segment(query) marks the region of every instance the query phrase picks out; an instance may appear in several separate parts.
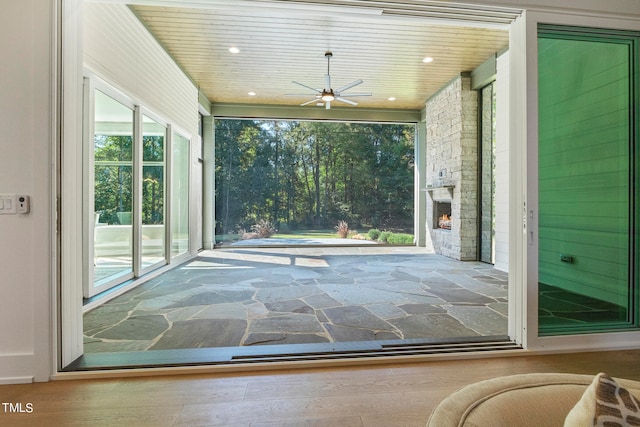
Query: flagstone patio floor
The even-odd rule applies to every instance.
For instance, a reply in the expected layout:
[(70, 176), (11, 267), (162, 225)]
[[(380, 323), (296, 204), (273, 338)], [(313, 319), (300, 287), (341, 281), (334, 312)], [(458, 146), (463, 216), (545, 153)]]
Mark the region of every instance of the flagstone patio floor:
[(360, 247), (239, 247), (201, 252), (198, 257), (84, 314), (84, 353), (122, 352), (155, 350), (266, 345), (491, 336), (507, 334), (507, 274), (481, 262), (461, 262), (431, 253), (422, 248), (371, 245)]

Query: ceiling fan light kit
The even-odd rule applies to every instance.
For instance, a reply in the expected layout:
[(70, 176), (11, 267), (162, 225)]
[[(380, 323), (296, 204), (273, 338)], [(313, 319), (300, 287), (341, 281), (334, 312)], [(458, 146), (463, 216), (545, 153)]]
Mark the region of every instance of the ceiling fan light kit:
[(329, 102), (334, 100), (335, 98), (335, 94), (334, 96), (333, 90), (328, 91), (323, 89), (321, 99), (326, 102)]
[[(361, 78), (335, 90), (331, 87), (330, 62), (333, 53), (329, 51), (324, 53), (327, 60), (327, 72), (325, 76), (325, 87), (322, 89), (317, 89), (296, 81), (291, 82), (311, 90), (315, 93), (303, 95), (314, 96), (314, 99), (300, 104), (300, 106), (304, 106), (316, 103), (316, 105), (322, 105), (318, 100), (322, 100), (326, 109), (330, 109), (332, 101), (339, 101), (354, 106), (358, 105), (358, 103), (347, 98), (347, 97), (362, 96), (371, 96), (371, 93), (355, 93), (349, 94), (344, 92), (364, 82)], [(291, 96), (301, 96), (299, 95), (288, 95)]]

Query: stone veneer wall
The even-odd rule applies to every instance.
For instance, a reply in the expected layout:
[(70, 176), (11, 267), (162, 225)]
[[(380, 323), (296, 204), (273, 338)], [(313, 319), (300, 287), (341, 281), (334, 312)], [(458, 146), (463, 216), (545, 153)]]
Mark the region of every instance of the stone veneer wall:
[[(470, 75), (462, 74), (450, 82), (435, 95), (427, 101), (426, 108), (426, 155), (428, 196), (427, 201), (427, 226), (436, 253), (459, 260), (477, 260), (478, 225), (477, 191), (478, 183), (478, 118), (477, 93), (471, 89)], [(446, 230), (434, 228), (434, 200), (447, 201), (451, 200), (452, 225), (450, 230)], [(445, 186), (452, 186), (452, 188), (440, 188)]]
[(480, 132), (479, 139), (481, 142), (481, 153), (479, 154), (481, 167), (479, 189), (479, 197), (481, 206), (480, 213), (479, 243), (480, 247), (480, 256), (479, 260), (484, 262), (493, 263), (493, 249), (492, 245), (494, 200), (493, 199), (493, 176), (494, 156), (493, 113), (492, 109), (493, 99), (493, 85), (488, 85), (479, 92), (481, 95), (481, 121), (478, 126)]

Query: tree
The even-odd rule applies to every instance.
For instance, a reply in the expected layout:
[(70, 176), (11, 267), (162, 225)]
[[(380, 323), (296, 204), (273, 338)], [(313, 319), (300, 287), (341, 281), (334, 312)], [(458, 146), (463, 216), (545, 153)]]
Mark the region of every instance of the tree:
[(94, 211), (100, 215), (100, 222), (112, 224), (119, 224), (122, 217), (118, 217), (118, 212), (132, 212), (133, 184), (133, 155), (132, 136), (112, 135), (96, 135), (94, 139), (94, 157), (95, 161), (94, 182)]
[(413, 226), (413, 149), (414, 125), (396, 124), (335, 123), (303, 121), (216, 120), (216, 202), (217, 234), (231, 233), (233, 229), (248, 229), (260, 219), (292, 227), (299, 226), (333, 228), (338, 221), (345, 220), (357, 227), (360, 223), (396, 228), (406, 231)]

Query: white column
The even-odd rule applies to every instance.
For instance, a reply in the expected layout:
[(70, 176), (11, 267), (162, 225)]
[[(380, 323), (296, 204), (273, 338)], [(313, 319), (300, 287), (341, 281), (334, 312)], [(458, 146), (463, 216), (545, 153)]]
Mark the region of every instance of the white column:
[(61, 169), (62, 205), (61, 264), (61, 286), (60, 317), (62, 331), (60, 357), (62, 366), (66, 366), (83, 354), (82, 289), (82, 261), (83, 254), (82, 229), (82, 208), (83, 204), (82, 185), (82, 46), (82, 0), (65, 0), (62, 4), (62, 47), (62, 95), (63, 103), (61, 113), (62, 142), (61, 147), (64, 157), (65, 166)]
[[(509, 106), (510, 110), (509, 131), (509, 272), (509, 291), (508, 332), (510, 337), (526, 349), (529, 338), (537, 336), (537, 261), (528, 260), (526, 256), (537, 253), (536, 248), (527, 248), (527, 234), (530, 230), (531, 224), (527, 224), (528, 197), (527, 185), (532, 179), (528, 176), (527, 151), (529, 139), (533, 137), (537, 142), (537, 135), (531, 135), (532, 129), (528, 124), (538, 124), (534, 109), (529, 108), (537, 105), (537, 97), (530, 88), (536, 89), (537, 70), (528, 64), (528, 60), (537, 50), (535, 45), (537, 41), (536, 28), (528, 19), (526, 13), (511, 24), (510, 39), (509, 70)], [(528, 275), (532, 273), (535, 275), (533, 282)], [(532, 301), (536, 309), (529, 310)]]
[(496, 144), (495, 177), (496, 184), (495, 195), (495, 268), (508, 272), (509, 266), (509, 159), (509, 53), (505, 52), (497, 58), (495, 91), (496, 89)]

